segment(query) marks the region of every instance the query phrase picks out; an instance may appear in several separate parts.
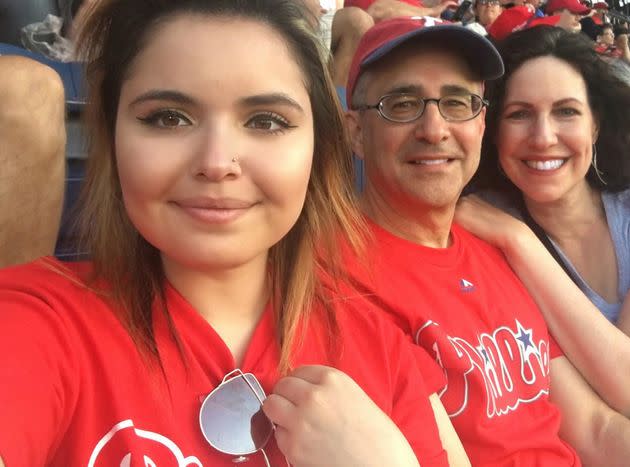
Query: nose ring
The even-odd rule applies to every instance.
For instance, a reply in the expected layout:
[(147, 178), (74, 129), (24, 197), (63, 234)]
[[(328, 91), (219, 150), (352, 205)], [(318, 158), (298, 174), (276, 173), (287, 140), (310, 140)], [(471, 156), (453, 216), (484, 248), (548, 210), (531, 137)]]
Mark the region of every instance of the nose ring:
[(238, 156), (234, 156), (232, 159), (232, 163), (237, 163), (238, 165)]

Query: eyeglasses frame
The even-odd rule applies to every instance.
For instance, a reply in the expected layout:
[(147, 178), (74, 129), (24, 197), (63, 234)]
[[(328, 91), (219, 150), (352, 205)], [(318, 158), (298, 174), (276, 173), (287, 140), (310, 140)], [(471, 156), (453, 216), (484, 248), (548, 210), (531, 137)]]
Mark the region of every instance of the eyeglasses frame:
[[(417, 120), (423, 116), (427, 108), (427, 104), (431, 102), (435, 103), (438, 109), (439, 114), (445, 121), (452, 122), (464, 122), (472, 120), (478, 116), (482, 111), (484, 107), (489, 107), (489, 101), (478, 95), (470, 92), (469, 96), (474, 96), (480, 99), (481, 105), (478, 112), (469, 118), (458, 120), (445, 117), (442, 112), (439, 104), (442, 99), (449, 97), (455, 96), (455, 94), (448, 96), (443, 96), (439, 98), (423, 98), (407, 93), (392, 93), (380, 97), (378, 103), (374, 105), (361, 105), (353, 110), (361, 111), (374, 109), (378, 111), (379, 115), (385, 120), (396, 123), (410, 123)], [(415, 117), (409, 120), (398, 120), (388, 117), (383, 111), (383, 101), (388, 98), (394, 96), (404, 96), (406, 95), (413, 96), (423, 103), (422, 111)]]

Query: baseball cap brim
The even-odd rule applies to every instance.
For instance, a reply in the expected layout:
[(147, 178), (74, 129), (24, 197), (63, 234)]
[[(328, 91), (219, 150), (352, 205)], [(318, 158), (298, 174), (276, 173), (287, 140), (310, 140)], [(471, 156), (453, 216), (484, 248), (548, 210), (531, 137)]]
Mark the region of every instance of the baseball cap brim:
[(581, 4), (578, 6), (574, 6), (568, 10), (575, 14), (582, 15), (588, 14), (591, 10), (591, 9)]

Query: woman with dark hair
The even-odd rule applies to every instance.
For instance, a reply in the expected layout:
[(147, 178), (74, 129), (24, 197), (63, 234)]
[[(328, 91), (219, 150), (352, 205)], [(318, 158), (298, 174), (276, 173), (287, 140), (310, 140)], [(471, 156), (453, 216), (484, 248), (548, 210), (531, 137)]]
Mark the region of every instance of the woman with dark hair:
[(459, 214), (460, 222), (475, 233), (501, 248), (542, 309), (552, 333), (569, 358), (608, 403), (623, 414), (630, 415), (630, 339), (615, 326), (630, 288), (630, 121), (630, 88), (611, 73), (607, 63), (598, 56), (588, 38), (556, 28), (542, 26), (512, 34), (498, 45), (507, 69), (504, 77), (487, 89), (491, 105), (488, 114), (481, 166), (475, 181), (476, 187), (490, 191), (493, 202), (524, 221), (530, 229), (475, 200), (464, 201)]
[[(351, 161), (339, 105), (319, 41), (301, 3), (291, 0), (98, 0), (86, 19), (80, 40), (89, 86), (90, 157), (82, 200), (81, 231), (93, 259), (88, 263), (64, 264), (49, 258), (0, 272), (0, 466), (108, 466), (129, 465), (228, 466), (247, 461), (249, 466), (362, 465), (470, 465), (443, 409), (430, 403), (444, 376), (429, 358), (421, 368), (409, 341), (359, 297), (341, 301), (335, 290), (342, 276), (337, 245), (341, 242), (361, 248), (362, 221), (351, 193)], [(446, 454), (442, 444), (458, 449)]]

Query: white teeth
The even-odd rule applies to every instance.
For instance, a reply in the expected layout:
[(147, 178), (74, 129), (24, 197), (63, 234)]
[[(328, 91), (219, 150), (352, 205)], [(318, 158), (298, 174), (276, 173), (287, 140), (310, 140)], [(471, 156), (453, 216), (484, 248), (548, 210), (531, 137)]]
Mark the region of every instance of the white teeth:
[(414, 161), (415, 164), (426, 165), (434, 165), (448, 162), (448, 159), (443, 159), (423, 160)]
[(525, 164), (529, 167), (537, 170), (546, 171), (558, 169), (560, 167), (565, 163), (565, 159), (553, 159), (555, 160), (537, 161), (525, 161)]

